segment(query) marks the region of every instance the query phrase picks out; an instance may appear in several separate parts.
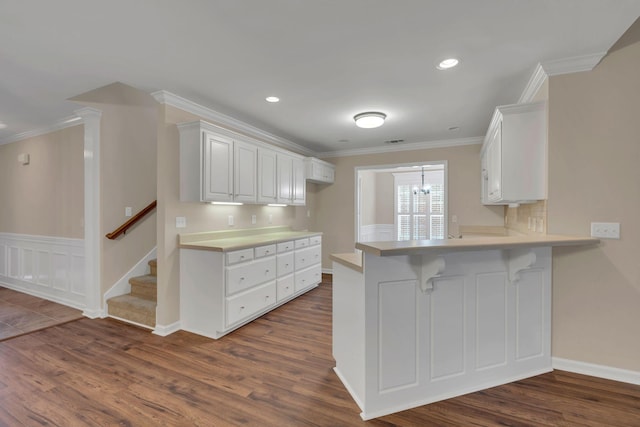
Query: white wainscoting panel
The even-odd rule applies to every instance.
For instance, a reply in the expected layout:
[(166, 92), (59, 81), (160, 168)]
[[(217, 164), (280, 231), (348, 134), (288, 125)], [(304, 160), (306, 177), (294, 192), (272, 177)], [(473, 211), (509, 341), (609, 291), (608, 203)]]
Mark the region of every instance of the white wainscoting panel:
[(466, 330), (465, 291), (465, 277), (453, 277), (438, 279), (433, 279), (434, 289), (430, 296), (430, 309), (431, 317), (430, 321), (431, 335), (431, 380), (437, 380), (465, 373), (465, 366), (466, 350), (465, 346)]
[(65, 238), (4, 233), (0, 233), (0, 284), (5, 287), (80, 309), (85, 307), (86, 284), (84, 270), (84, 240)]
[(394, 241), (394, 224), (372, 224), (370, 225), (364, 225), (360, 227), (360, 242), (386, 241)]
[(476, 319), (475, 323), (476, 327), (476, 369), (485, 369), (506, 364), (507, 360), (507, 284), (507, 273), (484, 273), (476, 275), (476, 305), (475, 309)]
[(415, 279), (410, 281), (385, 282), (379, 283), (379, 310), (380, 324), (378, 342), (378, 349), (380, 356), (379, 388), (381, 392), (392, 390), (396, 388), (411, 385), (416, 385), (418, 381), (417, 334), (417, 287), (418, 283)]

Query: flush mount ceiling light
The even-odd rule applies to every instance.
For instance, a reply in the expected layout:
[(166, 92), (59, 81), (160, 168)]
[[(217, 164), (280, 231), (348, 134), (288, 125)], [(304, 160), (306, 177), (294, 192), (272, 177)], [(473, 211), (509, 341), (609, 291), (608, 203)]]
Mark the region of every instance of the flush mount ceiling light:
[(366, 112), (355, 115), (354, 118), (355, 122), (358, 127), (363, 128), (376, 128), (382, 125), (386, 118), (386, 114), (379, 112)]
[(455, 58), (449, 58), (444, 60), (443, 60), (438, 64), (437, 69), (442, 70), (444, 70), (452, 68), (458, 65), (459, 64), (459, 60)]
[(270, 103), (276, 103), (280, 101), (280, 99), (278, 97), (274, 96), (269, 96), (265, 98), (266, 101)]

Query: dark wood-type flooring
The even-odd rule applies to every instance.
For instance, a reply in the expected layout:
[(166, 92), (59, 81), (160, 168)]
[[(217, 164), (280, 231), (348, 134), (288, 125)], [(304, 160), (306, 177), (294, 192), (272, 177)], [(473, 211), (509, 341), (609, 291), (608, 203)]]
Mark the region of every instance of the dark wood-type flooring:
[(59, 304), (6, 288), (0, 286), (0, 341), (70, 321), (82, 318), (82, 314), (80, 310), (75, 309)]
[(332, 370), (334, 363), (331, 354), (331, 282), (325, 282), (318, 288), (217, 341), (180, 331), (163, 339), (144, 330), (109, 319), (83, 319), (0, 342), (0, 426), (7, 426), (278, 426), (545, 426), (640, 426), (640, 387), (559, 371), (365, 422), (359, 419), (359, 410)]

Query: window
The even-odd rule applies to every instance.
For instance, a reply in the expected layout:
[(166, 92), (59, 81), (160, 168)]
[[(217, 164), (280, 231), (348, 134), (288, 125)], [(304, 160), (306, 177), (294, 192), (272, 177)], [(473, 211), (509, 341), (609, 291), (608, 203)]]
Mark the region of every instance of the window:
[(425, 171), (425, 183), (430, 189), (428, 194), (413, 191), (422, 186), (422, 172), (394, 173), (396, 198), (395, 202), (396, 222), (396, 240), (443, 239), (445, 231), (443, 171)]

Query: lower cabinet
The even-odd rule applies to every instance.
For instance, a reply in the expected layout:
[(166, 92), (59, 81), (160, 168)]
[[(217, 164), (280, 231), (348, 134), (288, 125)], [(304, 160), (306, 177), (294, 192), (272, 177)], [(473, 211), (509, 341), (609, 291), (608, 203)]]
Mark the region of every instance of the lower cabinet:
[(217, 339), (282, 304), (317, 286), (321, 281), (321, 236), (313, 235), (305, 238), (225, 252), (221, 252), (201, 249), (180, 248), (180, 317), (181, 329), (198, 334)]

